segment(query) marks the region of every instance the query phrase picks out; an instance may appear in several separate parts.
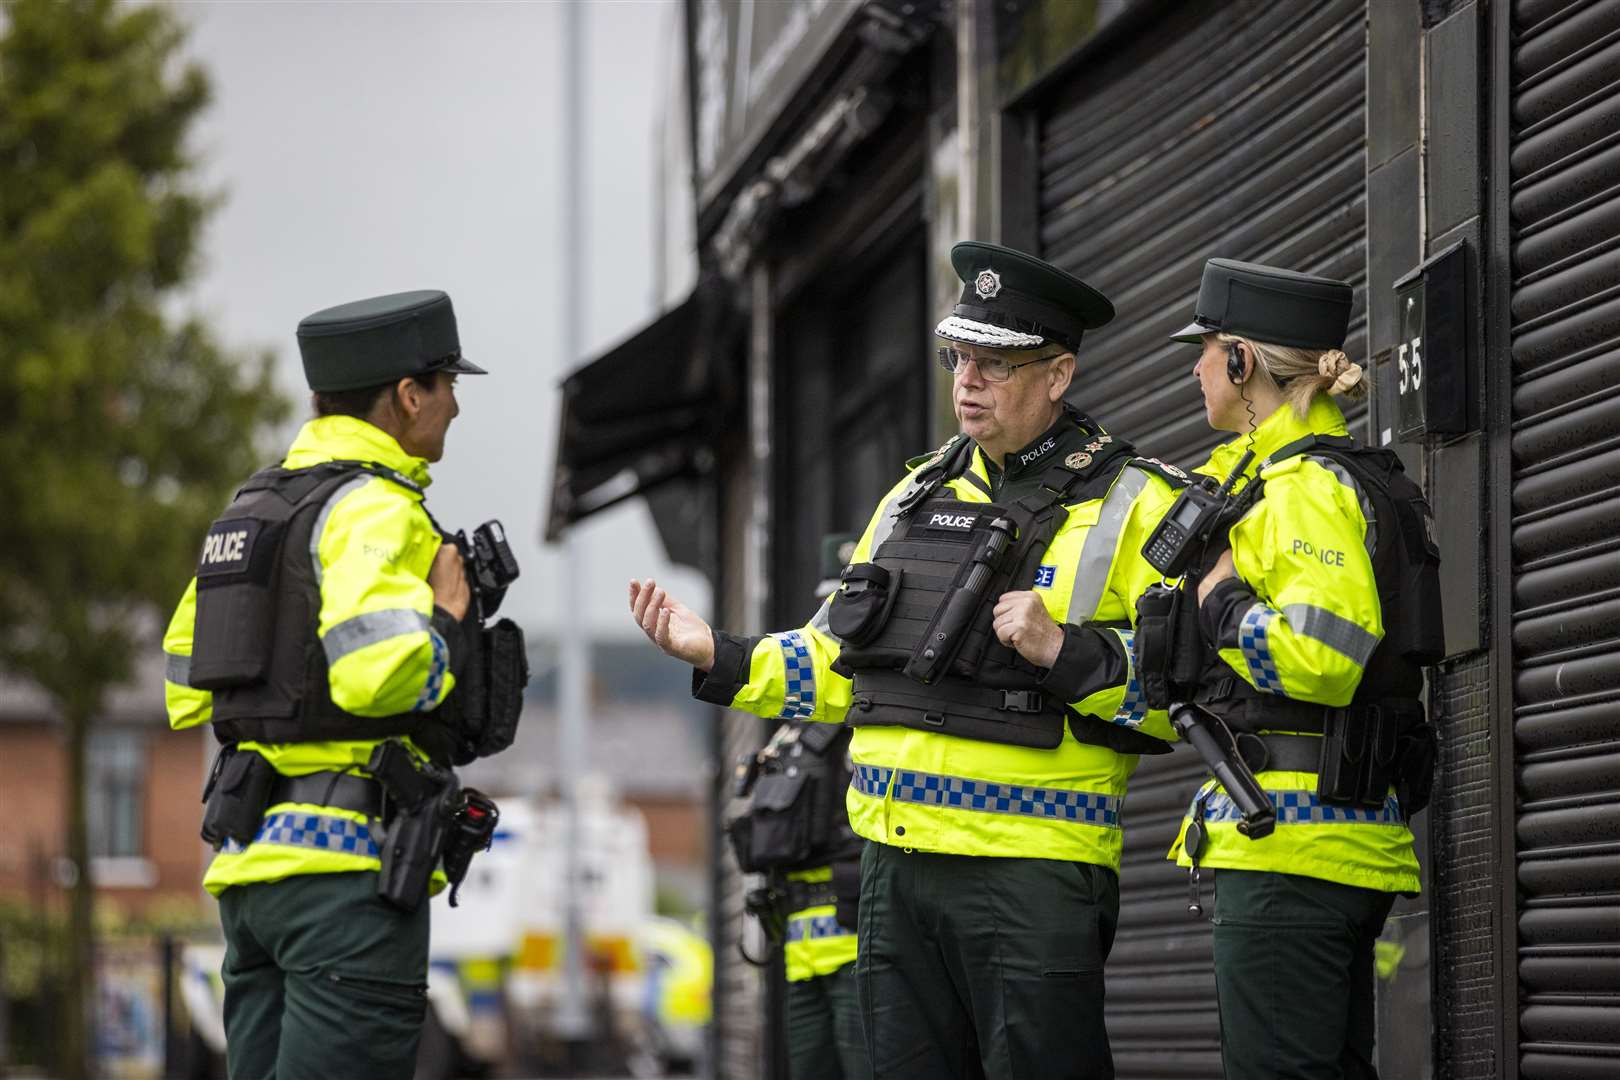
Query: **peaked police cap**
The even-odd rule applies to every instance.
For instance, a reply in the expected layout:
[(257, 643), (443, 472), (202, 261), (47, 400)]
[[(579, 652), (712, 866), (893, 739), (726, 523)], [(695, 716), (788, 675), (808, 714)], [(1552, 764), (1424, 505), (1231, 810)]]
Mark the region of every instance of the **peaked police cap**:
[(331, 307), (307, 316), (298, 325), (297, 336), (307, 383), (311, 390), (333, 392), (379, 386), (400, 378), (439, 371), (481, 375), (487, 372), (461, 356), (455, 316), (449, 295), (439, 290), (419, 290), (375, 297)]
[(1341, 348), (1346, 338), (1353, 296), (1351, 287), (1346, 282), (1263, 265), (1216, 258), (1205, 263), (1194, 321), (1171, 336), (1173, 340), (1197, 344), (1205, 333), (1229, 333), (1267, 344), (1320, 350)]
[(966, 287), (952, 314), (939, 323), (934, 333), (944, 339), (1003, 349), (1033, 349), (1050, 342), (1075, 350), (1085, 330), (1102, 326), (1114, 317), (1114, 308), (1105, 296), (1069, 273), (1022, 252), (996, 245), (971, 241), (956, 244), (950, 253), (953, 266)]

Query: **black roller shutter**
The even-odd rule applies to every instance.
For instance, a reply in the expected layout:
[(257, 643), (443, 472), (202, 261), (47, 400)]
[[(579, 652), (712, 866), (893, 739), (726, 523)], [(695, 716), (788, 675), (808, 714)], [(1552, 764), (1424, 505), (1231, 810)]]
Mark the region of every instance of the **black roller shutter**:
[(1513, 5), (1511, 197), (1512, 256), (1513, 490), (1512, 504), (1514, 697), (1518, 802), (1520, 1076), (1526, 1079), (1620, 1077), (1620, 2), (1522, 0)]
[[(1365, 8), (1362, 0), (1251, 0), (1227, 5), (1179, 4), (1133, 39), (1082, 65), (1042, 116), (1039, 236), (1044, 256), (1101, 288), (1118, 307), (1114, 323), (1086, 338), (1073, 399), (1106, 425), (1133, 440), (1148, 454), (1185, 464), (1198, 464), (1218, 440), (1208, 429), (1192, 368), (1195, 350), (1166, 342), (1167, 334), (1190, 320), (1204, 259), (1217, 255), (1269, 263), (1350, 280), (1358, 291), (1347, 352), (1365, 364)], [(1218, 1077), (1221, 1073), (1208, 928), (1188, 916), (1186, 876), (1163, 858), (1203, 769), (1189, 750), (1142, 761), (1127, 798), (1119, 938), (1109, 962), (1108, 1018), (1120, 1078)]]

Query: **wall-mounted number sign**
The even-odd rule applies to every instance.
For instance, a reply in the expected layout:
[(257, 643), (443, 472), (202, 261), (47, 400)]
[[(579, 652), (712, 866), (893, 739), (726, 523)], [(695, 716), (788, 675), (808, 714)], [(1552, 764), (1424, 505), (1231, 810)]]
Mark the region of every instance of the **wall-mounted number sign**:
[(1470, 310), (1466, 246), (1459, 241), (1425, 261), (1418, 269), (1395, 283), (1399, 337), (1392, 358), (1395, 394), (1395, 437), (1402, 441), (1417, 441), (1427, 435), (1455, 435), (1478, 429), (1477, 387), (1471, 358), (1474, 329), (1468, 318)]

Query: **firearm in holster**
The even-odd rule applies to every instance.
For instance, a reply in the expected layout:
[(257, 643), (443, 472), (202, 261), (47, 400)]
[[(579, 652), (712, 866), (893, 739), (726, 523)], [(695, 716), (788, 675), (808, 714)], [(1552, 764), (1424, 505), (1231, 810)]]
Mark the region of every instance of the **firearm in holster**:
[[(774, 950), (785, 939), (788, 913), (786, 893), (776, 888), (774, 880), (768, 879), (766, 884), (748, 891), (744, 898), (745, 914), (757, 920), (770, 950)], [(749, 955), (743, 942), (738, 941), (738, 954), (748, 963), (757, 967), (767, 966), (770, 957), (760, 959)]]
[(378, 896), (404, 911), (414, 911), (426, 897), (433, 872), (441, 863), (452, 886), (451, 906), (474, 853), (489, 848), (499, 816), (496, 805), (476, 789), (462, 789), (453, 771), (416, 758), (400, 739), (388, 739), (376, 747), (365, 769), (382, 785), (386, 796), (381, 842)]
[(998, 571), (1008, 549), (1017, 538), (1017, 527), (1009, 518), (999, 517), (990, 522), (966, 568), (966, 575), (958, 574), (958, 580), (945, 603), (941, 605), (903, 669), (905, 675), (920, 682), (931, 683), (943, 673), (961, 648), (966, 632), (985, 597), (986, 590)]
[(475, 528), (470, 538), (464, 530), (456, 532), (451, 539), (461, 554), (480, 623), (486, 621), (497, 612), (508, 588), (519, 575), (519, 567), (505, 536), (504, 528), (499, 520), (493, 519)]
[(1220, 721), (1192, 704), (1175, 704), (1170, 709), (1170, 720), (1178, 735), (1192, 746), (1239, 810), (1241, 817), (1236, 826), (1238, 832), (1251, 839), (1258, 840), (1270, 834), (1276, 825), (1275, 810), (1248, 765), (1240, 754), (1230, 733)]

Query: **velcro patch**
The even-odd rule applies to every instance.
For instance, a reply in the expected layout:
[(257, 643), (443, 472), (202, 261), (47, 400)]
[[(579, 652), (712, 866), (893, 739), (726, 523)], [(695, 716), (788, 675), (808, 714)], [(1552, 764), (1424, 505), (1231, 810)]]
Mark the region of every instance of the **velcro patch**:
[(1054, 584), (1057, 567), (1053, 565), (1040, 565), (1037, 569), (1034, 582), (1035, 588), (1051, 588)]
[(971, 530), (978, 518), (978, 514), (966, 514), (943, 512), (931, 512), (923, 525), (928, 528), (938, 529)]
[(254, 547), (265, 523), (251, 519), (217, 520), (206, 534), (196, 573), (199, 578), (244, 573), (250, 568)]

